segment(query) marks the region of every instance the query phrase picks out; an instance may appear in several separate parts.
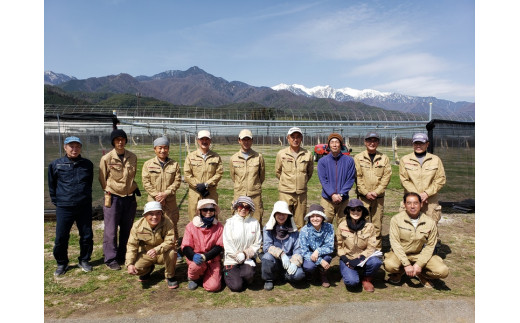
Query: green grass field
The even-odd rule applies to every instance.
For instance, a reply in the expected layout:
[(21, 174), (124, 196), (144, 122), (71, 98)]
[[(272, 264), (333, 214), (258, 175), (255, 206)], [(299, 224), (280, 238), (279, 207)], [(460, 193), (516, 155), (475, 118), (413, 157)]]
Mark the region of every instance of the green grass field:
[[(331, 288), (326, 289), (316, 284), (304, 284), (293, 287), (289, 284), (277, 285), (272, 292), (264, 291), (258, 265), (253, 287), (241, 293), (234, 293), (226, 288), (217, 293), (209, 293), (200, 288), (194, 291), (187, 290), (186, 264), (177, 265), (176, 276), (181, 286), (175, 290), (168, 290), (164, 281), (164, 268), (158, 265), (148, 284), (140, 284), (135, 277), (127, 274), (125, 270), (111, 271), (104, 266), (102, 245), (103, 235), (103, 221), (94, 220), (94, 248), (91, 262), (95, 271), (85, 274), (76, 265), (79, 252), (77, 228), (73, 227), (69, 246), (70, 270), (57, 280), (53, 275), (56, 265), (52, 253), (55, 230), (55, 221), (44, 222), (44, 309), (46, 318), (104, 318), (116, 315), (140, 315), (144, 313), (170, 313), (176, 311), (199, 309), (201, 305), (208, 308), (259, 307), (277, 304), (298, 305), (337, 302), (436, 299), (475, 298), (475, 219), (474, 214), (443, 214), (443, 222), (439, 223), (439, 231), (442, 242), (442, 255), (450, 270), (450, 276), (436, 285), (436, 289), (430, 290), (423, 288), (401, 286), (396, 287), (386, 283), (384, 270), (380, 270), (375, 278), (376, 293), (352, 293), (347, 291), (341, 281), (337, 257), (333, 261), (329, 277), (332, 283)], [(278, 182), (274, 173), (275, 156), (281, 146), (254, 146), (253, 148), (264, 155), (267, 170), (266, 179), (263, 186), (264, 220), (265, 224), (278, 197), (277, 186)], [(216, 145), (212, 148), (221, 155), (224, 163), (224, 175), (219, 184), (219, 204), (223, 210), (220, 219), (223, 223), (231, 214), (230, 207), (233, 195), (233, 187), (229, 174), (229, 157), (240, 149), (238, 145)], [(383, 220), (383, 235), (387, 235), (389, 219), (397, 212), (402, 195), (397, 166), (392, 165), (393, 174), (385, 199), (385, 216)], [(144, 161), (154, 156), (152, 147), (144, 146), (128, 146), (138, 157), (138, 175), (136, 181), (144, 194), (140, 173)], [(177, 202), (181, 202), (179, 229), (181, 236), (188, 221), (184, 197), (188, 186), (183, 183), (177, 192)], [(308, 204), (319, 203), (321, 188), (316, 170), (308, 184)], [(101, 151), (89, 151), (89, 155), (97, 169)], [(138, 199), (138, 210), (142, 210), (146, 200), (146, 193)], [(393, 154), (389, 148), (381, 147), (382, 151), (392, 159)], [(170, 157), (178, 160), (178, 150), (172, 149)], [(94, 188), (100, 192), (96, 169)], [(411, 149), (399, 149), (399, 156), (409, 153)], [(102, 197), (101, 193), (95, 193), (94, 197), (100, 204)], [(353, 147), (353, 155), (361, 151), (363, 147)], [(49, 207), (47, 187), (45, 188), (46, 206)], [(45, 166), (54, 158), (46, 157)]]

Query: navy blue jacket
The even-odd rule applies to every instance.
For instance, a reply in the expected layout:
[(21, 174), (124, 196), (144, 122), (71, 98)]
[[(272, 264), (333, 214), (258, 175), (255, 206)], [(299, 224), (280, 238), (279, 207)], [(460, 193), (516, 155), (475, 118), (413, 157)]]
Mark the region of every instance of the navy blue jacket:
[(318, 176), (322, 186), (322, 197), (328, 200), (331, 200), (333, 194), (343, 194), (343, 200), (348, 199), (348, 193), (351, 189), (356, 179), (356, 172), (354, 159), (348, 155), (340, 154), (335, 158), (330, 152), (329, 154), (319, 159), (317, 168), (318, 172)]
[(75, 206), (88, 204), (92, 204), (93, 163), (89, 160), (81, 157), (81, 155), (74, 161), (65, 156), (55, 160), (49, 164), (48, 171), (48, 183), (50, 196), (53, 204), (57, 206)]

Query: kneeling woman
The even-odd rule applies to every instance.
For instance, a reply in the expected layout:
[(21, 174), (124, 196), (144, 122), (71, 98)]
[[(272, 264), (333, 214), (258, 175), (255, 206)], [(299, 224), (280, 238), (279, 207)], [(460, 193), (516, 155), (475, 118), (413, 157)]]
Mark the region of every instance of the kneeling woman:
[(361, 278), (363, 289), (368, 292), (374, 292), (374, 287), (371, 281), (383, 262), (377, 257), (370, 257), (363, 266), (357, 266), (363, 261), (370, 256), (376, 251), (377, 243), (376, 234), (372, 223), (367, 223), (365, 220), (369, 213), (360, 200), (356, 199), (351, 199), (345, 209), (346, 221), (342, 221), (339, 225), (336, 234), (338, 245), (338, 255), (340, 258), (340, 269), (345, 285), (349, 288), (356, 287), (359, 283)]
[(225, 222), (223, 234), (223, 241), (225, 257), (224, 262), (224, 281), (231, 291), (236, 292), (242, 291), (247, 285), (252, 283), (256, 264), (254, 260), (259, 249), (262, 243), (261, 228), (259, 222), (250, 214), (254, 213), (255, 207), (252, 199), (246, 196), (241, 196), (233, 204), (235, 214)]
[(220, 260), (223, 249), (223, 225), (217, 220), (220, 210), (214, 199), (203, 199), (198, 201), (197, 208), (198, 217), (196, 215), (186, 227), (181, 246), (181, 249), (186, 257), (188, 265), (188, 289), (194, 290), (202, 283), (203, 288), (208, 291), (213, 292), (220, 290), (221, 286), (222, 273)]
[(301, 266), (303, 261), (299, 239), (299, 234), (292, 215), (285, 201), (279, 201), (275, 203), (269, 220), (264, 228), (263, 237), (263, 249), (265, 253), (262, 258), (262, 279), (265, 279), (264, 289), (268, 290), (272, 290), (274, 286), (273, 281), (279, 275), (288, 281), (298, 281), (304, 278), (305, 274)]
[(321, 279), (322, 286), (328, 288), (330, 284), (327, 277), (327, 272), (330, 267), (334, 249), (334, 232), (333, 225), (328, 222), (322, 206), (314, 204), (309, 207), (309, 212), (304, 219), (308, 223), (300, 230), (299, 238), (302, 250), (302, 255), (304, 260), (303, 265), (304, 272), (310, 277), (315, 273), (317, 268), (319, 270)]

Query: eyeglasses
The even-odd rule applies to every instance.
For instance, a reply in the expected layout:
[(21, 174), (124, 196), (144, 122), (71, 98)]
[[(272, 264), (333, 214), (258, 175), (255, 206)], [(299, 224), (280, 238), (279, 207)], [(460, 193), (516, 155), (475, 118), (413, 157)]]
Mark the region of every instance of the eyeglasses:
[(354, 208), (349, 209), (352, 211), (358, 212), (362, 212), (363, 209), (360, 207), (356, 207)]
[(241, 204), (237, 207), (242, 208), (246, 210), (250, 210), (251, 209), (250, 205), (246, 204)]
[(204, 212), (215, 212), (215, 208), (201, 208), (200, 210)]

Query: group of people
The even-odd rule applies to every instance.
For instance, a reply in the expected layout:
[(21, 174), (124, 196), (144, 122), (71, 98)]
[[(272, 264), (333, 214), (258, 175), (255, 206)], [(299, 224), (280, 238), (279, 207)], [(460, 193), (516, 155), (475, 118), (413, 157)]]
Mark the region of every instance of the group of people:
[[(241, 149), (229, 159), (230, 176), (234, 184), (233, 215), (224, 224), (220, 223), (217, 186), (223, 175), (223, 163), (221, 157), (211, 149), (211, 134), (207, 129), (197, 133), (198, 148), (187, 155), (184, 165), (184, 179), (189, 188), (188, 205), (189, 219), (179, 249), (179, 211), (175, 195), (182, 181), (178, 162), (169, 158), (169, 139), (161, 136), (154, 141), (155, 157), (145, 162), (142, 168), (142, 182), (148, 196), (142, 218), (134, 222), (136, 213), (136, 196), (141, 194), (135, 180), (137, 169), (137, 156), (125, 148), (128, 139), (124, 130), (116, 129), (111, 133), (112, 150), (101, 158), (99, 166), (99, 181), (105, 193), (103, 249), (105, 265), (112, 270), (120, 270), (123, 263), (129, 274), (138, 276), (140, 281), (148, 280), (156, 264), (164, 264), (167, 287), (176, 289), (179, 285), (175, 278), (175, 268), (178, 257), (185, 257), (188, 267), (188, 289), (193, 290), (200, 286), (209, 291), (219, 291), (223, 280), (231, 291), (241, 291), (252, 282), (257, 262), (261, 264), (261, 274), (265, 290), (273, 290), (275, 281), (319, 280), (324, 288), (330, 286), (327, 274), (333, 258), (338, 255), (341, 276), (348, 289), (362, 286), (365, 291), (374, 292), (373, 277), (382, 265), (389, 274), (388, 282), (399, 283), (403, 275), (417, 277), (424, 286), (431, 287), (431, 279), (444, 278), (450, 273), (441, 258), (433, 254), (438, 238), (437, 225), (441, 212), (437, 194), (446, 181), (443, 166), (439, 157), (427, 152), (429, 142), (426, 134), (416, 133), (412, 139), (414, 152), (401, 158), (399, 172), (404, 194), (399, 213), (392, 217), (390, 224), (391, 251), (381, 257), (381, 234), (385, 191), (392, 173), (389, 158), (377, 150), (380, 138), (376, 132), (368, 132), (364, 141), (366, 149), (353, 158), (343, 153), (344, 139), (339, 133), (330, 134), (327, 141), (329, 153), (318, 161), (317, 170), (322, 189), (320, 204), (314, 204), (307, 208), (307, 184), (314, 171), (314, 163), (311, 152), (302, 147), (303, 133), (299, 127), (291, 127), (287, 134), (288, 146), (277, 153), (275, 165), (279, 196), (263, 229), (262, 185), (265, 179), (265, 163), (262, 155), (252, 149), (253, 135), (249, 129), (241, 130), (237, 139)], [(56, 276), (61, 276), (67, 271), (69, 261), (67, 252), (70, 229), (75, 221), (80, 235), (80, 253), (77, 264), (85, 273), (93, 270), (89, 263), (93, 246), (91, 206), (92, 200), (93, 163), (81, 156), (82, 141), (77, 137), (67, 137), (64, 142), (65, 155), (50, 164), (48, 170), (49, 190), (52, 202), (56, 205), (56, 235), (53, 253), (57, 263)], [(357, 198), (349, 199), (349, 194), (355, 182)]]

